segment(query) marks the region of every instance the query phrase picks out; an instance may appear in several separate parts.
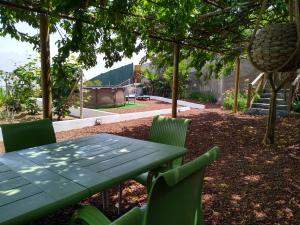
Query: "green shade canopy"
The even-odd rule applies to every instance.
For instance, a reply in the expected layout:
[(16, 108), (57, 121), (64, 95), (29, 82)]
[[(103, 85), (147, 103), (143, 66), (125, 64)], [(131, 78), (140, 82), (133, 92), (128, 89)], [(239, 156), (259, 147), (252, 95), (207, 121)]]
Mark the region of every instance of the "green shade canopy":
[(118, 68), (101, 74), (91, 79), (91, 81), (100, 80), (102, 85), (104, 86), (113, 85), (111, 86), (119, 85), (125, 81), (133, 78), (133, 63), (126, 65)]

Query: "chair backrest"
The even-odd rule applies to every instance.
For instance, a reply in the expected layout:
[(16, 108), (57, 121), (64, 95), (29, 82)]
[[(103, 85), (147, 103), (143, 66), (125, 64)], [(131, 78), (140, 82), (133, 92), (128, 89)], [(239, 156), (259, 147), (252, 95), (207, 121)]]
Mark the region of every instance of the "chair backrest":
[(185, 145), (189, 124), (191, 123), (191, 120), (187, 119), (170, 118), (161, 116), (156, 116), (153, 120), (152, 125), (150, 129), (150, 135), (149, 140), (155, 142), (182, 147), (186, 146)]
[(3, 140), (5, 148), (5, 152), (17, 151), (17, 150), (48, 144), (55, 143), (56, 139), (54, 129), (51, 120), (47, 119), (22, 123), (13, 124), (1, 125)]
[(144, 221), (144, 225), (199, 225), (203, 224), (203, 215), (201, 202), (203, 181), (205, 168), (220, 156), (220, 151), (218, 147), (214, 147), (206, 153), (194, 160), (184, 165), (163, 173), (155, 180), (150, 193)]
[[(161, 116), (157, 116), (153, 118), (153, 121), (150, 130), (150, 135), (149, 140), (155, 142), (165, 144), (172, 145), (180, 147), (185, 147), (186, 139), (188, 131), (189, 126), (191, 122), (191, 120), (187, 119), (182, 119), (165, 117)], [(182, 164), (182, 157), (177, 159), (176, 159), (172, 162), (172, 166), (173, 168)]]

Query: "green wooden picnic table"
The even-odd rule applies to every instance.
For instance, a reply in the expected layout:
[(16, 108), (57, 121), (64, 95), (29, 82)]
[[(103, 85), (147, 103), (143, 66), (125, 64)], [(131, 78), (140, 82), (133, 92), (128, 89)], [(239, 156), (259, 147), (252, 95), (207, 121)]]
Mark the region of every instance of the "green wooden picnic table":
[(69, 205), (77, 203), (81, 200), (106, 189), (112, 187), (147, 171), (152, 170), (185, 154), (186, 148), (177, 147), (108, 134), (103, 133), (74, 140), (41, 146), (4, 154), (0, 158), (0, 225), (22, 224), (53, 212)]

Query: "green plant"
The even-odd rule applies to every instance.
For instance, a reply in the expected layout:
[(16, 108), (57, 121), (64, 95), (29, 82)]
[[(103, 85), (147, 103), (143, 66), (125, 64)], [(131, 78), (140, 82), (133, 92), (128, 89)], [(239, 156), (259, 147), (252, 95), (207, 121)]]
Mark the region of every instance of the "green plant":
[[(234, 92), (233, 90), (229, 90), (225, 92), (224, 96), (223, 107), (228, 110), (233, 110), (234, 104)], [(241, 92), (238, 97), (238, 110), (244, 112), (247, 110), (247, 95), (243, 92)]]
[[(178, 87), (178, 99), (187, 97), (187, 90), (189, 79), (191, 69), (189, 65), (186, 60), (182, 60), (179, 64), (179, 68)], [(167, 68), (163, 75), (164, 78), (169, 82), (170, 86), (171, 87), (172, 87), (173, 79), (173, 66), (171, 66)]]
[(53, 89), (53, 98), (54, 114), (58, 116), (58, 120), (60, 120), (66, 116), (70, 114), (69, 107), (74, 104), (71, 101), (71, 95), (72, 90), (78, 89), (77, 85), (77, 81), (78, 81), (81, 74), (81, 66), (78, 62), (78, 59), (73, 56), (71, 56), (66, 62), (62, 63), (59, 61), (54, 60), (52, 67)]
[(190, 98), (198, 101), (202, 103), (216, 103), (217, 101), (217, 99), (212, 95), (207, 93), (197, 92), (192, 92), (190, 97), (192, 97)]
[(102, 82), (99, 80), (88, 80), (84, 82), (84, 85), (87, 86), (101, 86)]
[(148, 92), (148, 94), (154, 95), (154, 90), (155, 90), (154, 88), (156, 80), (157, 79), (159, 78), (159, 75), (151, 72), (148, 68), (144, 70), (143, 69), (142, 73), (144, 77), (148, 79), (148, 81), (145, 85), (146, 92)]
[(294, 101), (293, 104), (293, 111), (300, 113), (300, 101)]
[(1, 87), (0, 90), (0, 107), (4, 106), (6, 101), (6, 96), (5, 92)]
[(6, 83), (7, 89), (4, 94), (2, 90), (0, 96), (1, 102), (3, 99), (5, 107), (10, 111), (14, 111), (17, 112), (22, 110), (24, 107), (28, 113), (34, 115), (40, 110), (36, 102), (36, 98), (40, 95), (41, 90), (40, 89), (40, 69), (37, 63), (37, 59), (32, 59), (25, 64), (17, 67), (14, 71), (10, 73), (6, 73), (2, 78)]
[(40, 109), (36, 101), (36, 98), (29, 98), (26, 103), (25, 108), (27, 112), (31, 115), (36, 115), (40, 110)]

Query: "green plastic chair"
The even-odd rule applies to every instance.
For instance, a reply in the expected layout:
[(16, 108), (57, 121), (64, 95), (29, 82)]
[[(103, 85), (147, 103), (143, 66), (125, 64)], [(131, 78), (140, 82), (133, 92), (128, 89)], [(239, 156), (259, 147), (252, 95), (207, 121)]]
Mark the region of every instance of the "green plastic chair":
[(85, 206), (75, 212), (71, 220), (71, 225), (79, 224), (90, 225), (200, 225), (204, 224), (202, 206), (201, 201), (205, 168), (214, 161), (219, 158), (220, 152), (219, 147), (214, 147), (206, 153), (194, 160), (182, 166), (173, 169), (159, 175), (155, 180), (151, 189), (147, 206), (140, 208), (134, 208), (130, 211), (112, 223), (97, 208), (90, 206)]
[[(186, 139), (188, 131), (189, 126), (192, 120), (187, 119), (183, 119), (171, 118), (160, 116), (156, 116), (153, 120), (150, 130), (150, 134), (149, 139), (150, 141), (159, 143), (164, 144), (172, 145), (180, 147), (184, 147), (186, 143)], [(149, 172), (142, 174), (135, 178), (136, 181), (144, 185), (149, 189), (151, 185), (151, 181), (149, 184)], [(183, 158), (181, 156), (180, 158), (173, 160), (172, 164), (170, 169), (175, 168), (182, 165)], [(166, 168), (159, 168), (162, 170), (166, 170)]]
[(5, 148), (5, 152), (15, 151), (27, 148), (39, 146), (48, 144), (55, 143), (56, 139), (54, 129), (51, 120), (47, 119), (23, 123), (11, 124), (1, 125), (3, 140)]

